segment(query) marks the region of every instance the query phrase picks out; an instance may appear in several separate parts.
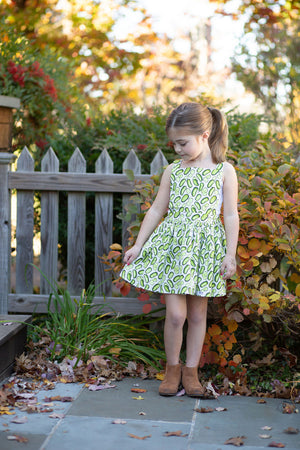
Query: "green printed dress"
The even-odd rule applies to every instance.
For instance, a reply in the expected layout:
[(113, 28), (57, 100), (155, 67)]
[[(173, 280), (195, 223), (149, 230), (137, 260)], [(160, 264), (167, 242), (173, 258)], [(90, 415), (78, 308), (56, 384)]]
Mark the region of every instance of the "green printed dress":
[(181, 168), (181, 161), (177, 160), (173, 164), (170, 180), (170, 197), (168, 214), (165, 219), (154, 231), (144, 245), (139, 255), (130, 265), (126, 265), (121, 272), (121, 277), (132, 285), (149, 291), (161, 293), (186, 294), (213, 297), (224, 296), (226, 292), (226, 285), (220, 273), (221, 266), (226, 250), (225, 232), (219, 216), (223, 199), (223, 163), (220, 163), (213, 169), (195, 167)]

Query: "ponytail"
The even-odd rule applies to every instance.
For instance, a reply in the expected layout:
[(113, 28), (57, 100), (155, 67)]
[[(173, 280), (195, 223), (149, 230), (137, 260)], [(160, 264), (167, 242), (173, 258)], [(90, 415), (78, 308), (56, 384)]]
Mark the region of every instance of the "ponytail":
[(211, 151), (213, 162), (217, 163), (225, 161), (225, 156), (228, 146), (228, 127), (227, 122), (225, 117), (221, 111), (215, 108), (208, 107), (212, 117), (212, 126), (210, 134), (208, 139), (208, 143)]
[(169, 128), (183, 128), (190, 130), (190, 133), (196, 135), (201, 135), (208, 130), (209, 133), (208, 144), (210, 148), (213, 162), (218, 163), (225, 161), (225, 156), (228, 146), (228, 128), (225, 116), (217, 108), (210, 108), (194, 102), (187, 103), (183, 103), (173, 110), (169, 116), (166, 123), (166, 131), (168, 135)]

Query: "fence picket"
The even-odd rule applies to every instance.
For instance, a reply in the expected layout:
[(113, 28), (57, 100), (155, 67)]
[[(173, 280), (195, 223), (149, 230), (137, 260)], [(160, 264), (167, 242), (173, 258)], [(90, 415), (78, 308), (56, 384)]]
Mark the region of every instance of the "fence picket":
[[(122, 167), (124, 172), (127, 170), (132, 170), (135, 175), (137, 175), (141, 174), (141, 164), (136, 154), (133, 149), (132, 149), (124, 161)], [(127, 245), (129, 236), (129, 233), (127, 229), (130, 225), (130, 222), (123, 220), (122, 225), (122, 245), (124, 249)], [(131, 194), (123, 194), (122, 206), (123, 214), (125, 213), (125, 208), (130, 202), (130, 198)], [(131, 220), (135, 220), (133, 216)]]
[(168, 161), (167, 160), (160, 149), (159, 149), (156, 154), (153, 160), (150, 165), (150, 171), (152, 175), (156, 174), (159, 170), (160, 168), (165, 166), (168, 165)]
[[(95, 277), (96, 295), (100, 295), (100, 293), (104, 293), (106, 296), (111, 295), (111, 277), (109, 273), (104, 270), (105, 267), (99, 257), (109, 252), (110, 248), (109, 248), (112, 243), (113, 221), (113, 194), (102, 193), (95, 195)], [(96, 173), (103, 174), (113, 173), (113, 162), (106, 149), (104, 149), (96, 162), (95, 171)]]
[[(17, 244), (16, 267), (16, 293), (33, 293), (33, 268), (31, 264), (33, 263), (33, 240), (34, 218), (34, 195), (33, 191), (25, 191), (19, 190), (17, 197), (17, 221), (16, 238)], [(34, 172), (34, 161), (29, 152), (26, 146), (25, 146), (18, 160), (17, 167), (17, 172)]]
[[(58, 192), (53, 192), (42, 192), (41, 197), (41, 245), (40, 268), (45, 277), (52, 281), (57, 279), (58, 249), (58, 208), (59, 196)], [(41, 164), (41, 172), (59, 172), (59, 161), (51, 147), (43, 158)], [(40, 286), (40, 294), (49, 294), (51, 291), (51, 287), (47, 282), (43, 275), (41, 275)]]
[[(86, 197), (85, 193), (78, 193), (68, 192), (68, 252), (67, 259), (68, 289), (72, 295), (79, 295), (85, 287), (85, 227), (86, 205)], [(74, 152), (68, 163), (68, 171), (74, 173), (82, 173), (86, 172), (86, 162), (78, 147), (77, 147)]]

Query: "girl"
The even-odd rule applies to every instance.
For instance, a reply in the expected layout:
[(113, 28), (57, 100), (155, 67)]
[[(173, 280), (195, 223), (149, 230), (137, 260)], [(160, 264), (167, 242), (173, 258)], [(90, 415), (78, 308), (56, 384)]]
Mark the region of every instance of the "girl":
[[(176, 394), (181, 381), (187, 395), (197, 397), (205, 394), (205, 390), (198, 380), (198, 368), (205, 336), (208, 297), (217, 297), (226, 295), (226, 280), (236, 272), (236, 251), (239, 227), (237, 207), (237, 178), (233, 166), (224, 160), (228, 142), (228, 130), (226, 120), (218, 109), (206, 107), (194, 102), (182, 104), (172, 111), (166, 122), (166, 132), (180, 158), (165, 169), (157, 195), (142, 224), (135, 245), (126, 252), (124, 258), (125, 266), (120, 274), (122, 278), (137, 287), (154, 292), (164, 294), (166, 303), (166, 316), (164, 330), (164, 341), (167, 361), (165, 377), (159, 388), (159, 394), (168, 396)], [(182, 343), (183, 325), (187, 318), (188, 324), (186, 343), (186, 364), (182, 369), (179, 358)], [(224, 201), (224, 229), (219, 217), (222, 203)], [(167, 210), (168, 214), (163, 222), (160, 222)]]

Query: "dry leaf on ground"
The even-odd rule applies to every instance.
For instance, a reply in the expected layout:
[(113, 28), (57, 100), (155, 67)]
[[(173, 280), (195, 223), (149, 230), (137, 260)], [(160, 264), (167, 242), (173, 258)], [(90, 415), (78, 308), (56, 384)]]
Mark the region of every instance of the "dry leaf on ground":
[(48, 416), (51, 418), (58, 419), (62, 419), (66, 416), (63, 414), (54, 413)]
[(194, 411), (201, 413), (210, 413), (214, 412), (214, 409), (213, 409), (209, 407), (202, 407), (199, 409), (200, 408), (195, 408)]
[(227, 408), (221, 407), (216, 407), (215, 410), (219, 412), (226, 411), (227, 411)]
[(12, 423), (21, 424), (23, 424), (27, 422), (28, 420), (27, 416), (24, 416), (19, 418), (17, 417), (11, 420)]
[(148, 391), (146, 389), (138, 388), (133, 388), (132, 387), (131, 392), (138, 393), (144, 393)]
[(263, 434), (259, 434), (259, 437), (262, 439), (267, 439), (271, 438), (271, 435)]
[(22, 436), (17, 435), (13, 435), (11, 436), (7, 436), (7, 439), (10, 440), (16, 440), (17, 442), (24, 443), (28, 442), (28, 439)]
[(120, 419), (116, 419), (111, 422), (113, 424), (126, 424), (127, 422), (126, 420)]
[(282, 413), (285, 414), (289, 414), (296, 413), (299, 411), (295, 408), (297, 407), (293, 404), (287, 403), (284, 402), (282, 405)]
[(285, 432), (283, 433), (292, 434), (297, 434), (299, 433), (299, 429), (297, 428), (289, 427), (283, 431)]
[(44, 402), (46, 403), (50, 403), (54, 401), (68, 402), (72, 402), (73, 400), (73, 398), (68, 396), (62, 397), (59, 395), (57, 396), (49, 397), (45, 397)]
[(117, 385), (112, 385), (107, 383), (103, 385), (88, 385), (88, 389), (91, 391), (96, 391), (108, 389), (117, 387), (115, 386)]
[(236, 436), (238, 437), (233, 437), (227, 440), (224, 444), (226, 445), (230, 445), (239, 446), (237, 447), (244, 445), (244, 441), (245, 437), (243, 436)]
[(144, 398), (140, 396), (136, 397), (132, 397), (132, 399), (137, 400), (144, 400)]
[(183, 434), (181, 430), (177, 430), (179, 431), (166, 432), (165, 431), (164, 436), (169, 437), (171, 436), (184, 437), (188, 436), (188, 434)]
[(151, 435), (147, 435), (142, 437), (129, 433), (127, 433), (129, 437), (140, 440), (144, 440), (151, 437)]
[(260, 428), (263, 430), (268, 431), (272, 429), (272, 427), (268, 426), (264, 426)]
[(285, 445), (282, 443), (277, 443), (273, 441), (274, 442), (269, 443), (268, 447), (279, 448), (285, 448)]
[(256, 403), (260, 404), (264, 404), (267, 403), (265, 399), (261, 398), (259, 399), (258, 399)]

